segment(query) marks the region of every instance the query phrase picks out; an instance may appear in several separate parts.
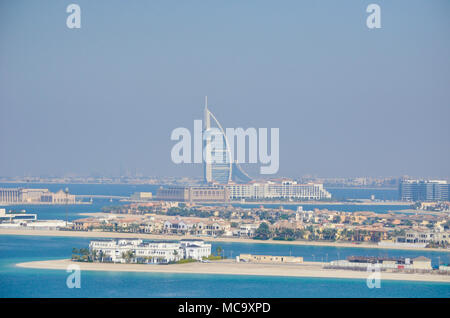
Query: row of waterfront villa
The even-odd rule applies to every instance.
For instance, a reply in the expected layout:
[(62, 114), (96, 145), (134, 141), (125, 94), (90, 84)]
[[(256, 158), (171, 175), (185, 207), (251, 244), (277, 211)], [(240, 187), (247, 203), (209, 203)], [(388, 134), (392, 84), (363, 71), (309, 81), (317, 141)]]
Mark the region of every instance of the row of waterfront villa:
[(203, 240), (189, 239), (185, 239), (178, 242), (165, 241), (145, 242), (140, 239), (105, 239), (103, 240), (94, 240), (90, 242), (89, 249), (91, 254), (96, 254), (98, 259), (103, 262), (124, 263), (128, 262), (151, 263), (165, 263), (176, 262), (185, 259), (201, 260), (211, 255), (211, 244), (207, 244)]

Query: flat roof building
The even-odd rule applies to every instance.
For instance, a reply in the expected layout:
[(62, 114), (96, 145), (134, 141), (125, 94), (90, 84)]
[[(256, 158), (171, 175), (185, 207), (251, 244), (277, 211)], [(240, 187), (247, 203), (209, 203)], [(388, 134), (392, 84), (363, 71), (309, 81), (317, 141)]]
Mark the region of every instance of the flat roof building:
[(399, 184), (399, 196), (400, 200), (405, 201), (450, 201), (450, 185), (444, 180), (402, 180)]
[[(90, 241), (89, 248), (91, 252), (101, 253), (103, 256), (103, 261), (118, 263), (132, 262), (151, 263), (164, 263), (175, 262), (184, 259), (191, 259), (200, 260), (211, 255), (211, 244), (207, 244), (202, 240), (182, 240), (178, 242), (168, 241), (157, 241), (145, 242), (141, 239), (104, 239)], [(129, 258), (127, 260), (127, 253)]]
[(165, 188), (161, 188), (157, 190), (156, 199), (161, 200), (169, 201), (190, 202), (227, 202), (229, 198), (229, 193), (227, 188), (223, 186), (217, 185), (211, 186), (172, 186)]

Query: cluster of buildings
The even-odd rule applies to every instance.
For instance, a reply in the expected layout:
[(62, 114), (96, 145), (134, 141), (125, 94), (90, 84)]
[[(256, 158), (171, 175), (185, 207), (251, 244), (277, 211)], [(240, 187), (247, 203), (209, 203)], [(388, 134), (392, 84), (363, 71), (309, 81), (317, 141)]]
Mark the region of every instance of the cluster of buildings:
[(410, 201), (414, 202), (421, 201), (450, 201), (450, 185), (447, 181), (443, 180), (412, 180), (406, 179), (400, 181), (399, 188), (399, 194), (400, 200), (405, 201)]
[(404, 235), (399, 236), (395, 238), (397, 243), (402, 243), (420, 245), (424, 247), (431, 243), (434, 243), (440, 245), (450, 245), (450, 232), (442, 230), (434, 229), (433, 230), (427, 229), (412, 229), (410, 230), (406, 230)]
[(210, 186), (173, 186), (165, 188), (161, 188), (157, 190), (156, 199), (161, 200), (167, 201), (188, 202), (225, 202), (229, 201), (229, 193), (227, 188), (223, 186), (217, 185), (212, 185)]
[(439, 212), (450, 212), (450, 201), (446, 201), (448, 202), (416, 202), (413, 206), (418, 210), (430, 211)]
[(439, 215), (409, 215), (397, 213), (385, 213), (381, 214), (372, 212), (348, 212), (321, 210), (313, 211), (302, 211), (301, 216), (304, 226), (312, 225), (318, 231), (319, 239), (326, 229), (333, 230), (335, 234), (334, 237), (337, 240), (366, 241), (379, 242), (379, 245), (388, 246), (396, 246), (425, 247), (431, 244), (442, 246), (450, 246), (450, 232), (446, 226), (450, 220), (447, 216)]
[(136, 192), (132, 194), (130, 198), (131, 201), (142, 202), (144, 202), (152, 200), (153, 196), (152, 192)]
[(180, 203), (173, 201), (152, 201), (150, 202), (136, 201), (129, 204), (124, 205), (112, 206), (104, 207), (102, 210), (109, 213), (120, 214), (136, 214), (157, 213), (167, 213), (170, 209), (179, 207)]
[(307, 182), (322, 183), (330, 187), (373, 187), (377, 188), (390, 187), (398, 187), (399, 177), (351, 177), (345, 178), (341, 177), (339, 178), (307, 176), (304, 176), (301, 178), (302, 182)]
[(259, 182), (253, 181), (246, 183), (230, 183), (223, 185), (216, 184), (199, 186), (175, 186), (158, 189), (156, 199), (168, 201), (189, 202), (227, 202), (231, 200), (272, 200), (276, 199), (283, 200), (287, 199), (294, 200), (318, 200), (331, 199), (331, 194), (324, 188), (322, 184), (299, 184), (295, 181), (289, 180), (283, 180), (281, 181), (269, 181)]
[[(299, 184), (295, 181), (289, 180), (281, 180), (256, 182), (243, 170), (239, 163), (232, 158), (233, 152), (230, 148), (230, 136), (227, 136), (221, 125), (209, 109), (206, 101), (204, 112), (204, 117), (202, 135), (210, 135), (214, 130), (214, 136), (219, 131), (217, 138), (205, 138), (203, 147), (205, 158), (203, 162), (203, 185), (177, 186), (172, 186), (158, 189), (156, 197), (159, 200), (185, 202), (227, 202), (231, 200), (268, 200), (279, 199), (283, 200), (287, 199), (292, 200), (316, 200), (331, 199), (331, 194), (323, 188), (322, 184), (309, 183), (305, 184)], [(222, 160), (212, 160), (212, 158), (219, 158)]]
[(248, 224), (244, 223), (236, 228), (231, 227), (232, 222), (215, 217), (207, 218), (185, 217), (157, 215), (147, 215), (143, 216), (137, 215), (132, 216), (116, 216), (79, 219), (72, 222), (73, 230), (79, 230), (84, 231), (93, 230), (140, 233), (154, 234), (177, 235), (210, 236), (208, 237), (226, 236), (230, 237), (233, 236), (249, 238), (253, 236), (259, 225), (252, 223)]
[(230, 199), (289, 199), (316, 200), (331, 199), (331, 194), (325, 189), (324, 189), (322, 184), (316, 184), (312, 183), (304, 184), (299, 184), (295, 181), (291, 180), (280, 180), (277, 182), (272, 181), (258, 182), (253, 181), (245, 184), (231, 184), (225, 185), (229, 192)]
[(6, 205), (17, 204), (76, 204), (75, 195), (70, 194), (65, 192), (62, 189), (55, 193), (51, 192), (47, 189), (37, 189), (15, 188), (0, 188), (0, 204)]
[(201, 260), (211, 255), (211, 244), (207, 244), (202, 240), (190, 240), (186, 239), (178, 242), (163, 241), (151, 242), (145, 242), (140, 239), (107, 239), (103, 240), (95, 240), (90, 242), (89, 247), (90, 254), (95, 254), (97, 259), (102, 262), (125, 263), (144, 263), (155, 264), (175, 262), (185, 259)]
[(266, 223), (269, 231), (268, 238), (288, 240), (320, 240), (369, 242), (387, 245), (406, 245), (422, 247), (432, 244), (443, 246), (450, 246), (449, 216), (442, 213), (412, 214), (388, 213), (378, 213), (365, 211), (347, 212), (324, 209), (304, 210), (299, 206), (296, 211), (291, 209), (258, 207), (250, 208), (221, 205), (216, 206), (185, 203), (166, 202), (170, 207), (163, 205), (163, 201), (133, 204), (122, 206), (120, 211), (115, 211), (102, 217), (81, 219), (73, 222), (75, 230), (93, 230), (97, 229), (111, 231), (179, 235), (214, 236), (221, 236), (245, 238), (255, 238), (261, 224)]

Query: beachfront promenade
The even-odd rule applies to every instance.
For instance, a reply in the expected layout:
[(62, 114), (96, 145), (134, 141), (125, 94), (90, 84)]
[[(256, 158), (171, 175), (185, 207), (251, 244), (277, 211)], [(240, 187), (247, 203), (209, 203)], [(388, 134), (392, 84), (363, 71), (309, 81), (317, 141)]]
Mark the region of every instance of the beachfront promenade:
[(443, 252), (450, 252), (450, 249), (436, 248), (396, 247), (398, 246), (379, 246), (376, 244), (364, 243), (358, 244), (343, 242), (329, 242), (307, 241), (289, 241), (267, 240), (259, 240), (239, 238), (194, 236), (190, 235), (186, 235), (182, 236), (178, 235), (163, 235), (151, 234), (133, 233), (111, 232), (89, 231), (72, 231), (50, 230), (7, 229), (0, 229), (0, 235), (48, 236), (71, 237), (102, 238), (137, 238), (149, 240), (169, 240), (192, 239), (202, 239), (209, 242), (227, 242), (259, 244), (275, 244), (313, 246), (323, 246), (357, 248), (389, 249), (396, 250), (434, 251)]
[[(76, 262), (66, 259), (59, 260), (37, 261), (16, 264), (16, 266), (23, 268), (67, 270), (68, 266), (74, 264), (79, 265), (81, 270), (96, 271), (135, 272), (164, 273), (191, 274), (220, 274), (224, 275), (263, 276), (304, 277), (329, 278), (358, 279), (366, 280), (371, 273), (364, 271), (360, 271), (327, 269), (321, 268), (325, 263), (315, 262), (305, 262), (301, 264), (275, 264), (247, 263), (241, 262), (237, 263), (232, 260), (225, 260), (206, 263), (199, 262), (182, 264), (158, 265), (130, 264), (94, 263), (80, 262)], [(450, 283), (450, 275), (425, 274), (413, 273), (396, 273), (380, 272), (381, 280), (421, 281)]]

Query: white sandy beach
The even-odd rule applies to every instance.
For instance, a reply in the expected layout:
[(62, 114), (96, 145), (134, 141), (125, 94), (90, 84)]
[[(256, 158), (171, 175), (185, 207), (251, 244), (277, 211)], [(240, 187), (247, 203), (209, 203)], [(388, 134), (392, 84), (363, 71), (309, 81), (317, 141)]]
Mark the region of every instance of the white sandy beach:
[(265, 244), (303, 245), (310, 246), (329, 246), (334, 247), (357, 248), (391, 249), (400, 250), (434, 251), (443, 252), (450, 252), (450, 249), (424, 248), (392, 247), (379, 246), (375, 244), (364, 243), (360, 244), (333, 242), (321, 242), (299, 241), (254, 240), (252, 239), (230, 238), (201, 237), (197, 236), (158, 235), (154, 234), (127, 233), (111, 232), (83, 231), (69, 231), (47, 230), (6, 229), (0, 229), (0, 235), (18, 235), (41, 236), (79, 237), (94, 238), (139, 238), (149, 240), (164, 240), (197, 239), (202, 239), (211, 242), (234, 242), (238, 243)]
[[(66, 259), (59, 260), (37, 261), (16, 264), (16, 266), (23, 268), (67, 270), (68, 266), (74, 264), (79, 265), (81, 270), (98, 271), (133, 272), (168, 273), (199, 274), (212, 274), (241, 275), (299, 277), (337, 278), (352, 279), (362, 279), (366, 280), (370, 274), (363, 271), (324, 269), (322, 267), (323, 263), (315, 262), (306, 262), (302, 264), (273, 264), (239, 263), (229, 260), (207, 263), (196, 262), (194, 263), (163, 265), (125, 264), (91, 263), (76, 262)], [(444, 275), (420, 274), (396, 273), (389, 273), (381, 272), (381, 280), (423, 281), (432, 282), (441, 282), (450, 283), (450, 275)]]

